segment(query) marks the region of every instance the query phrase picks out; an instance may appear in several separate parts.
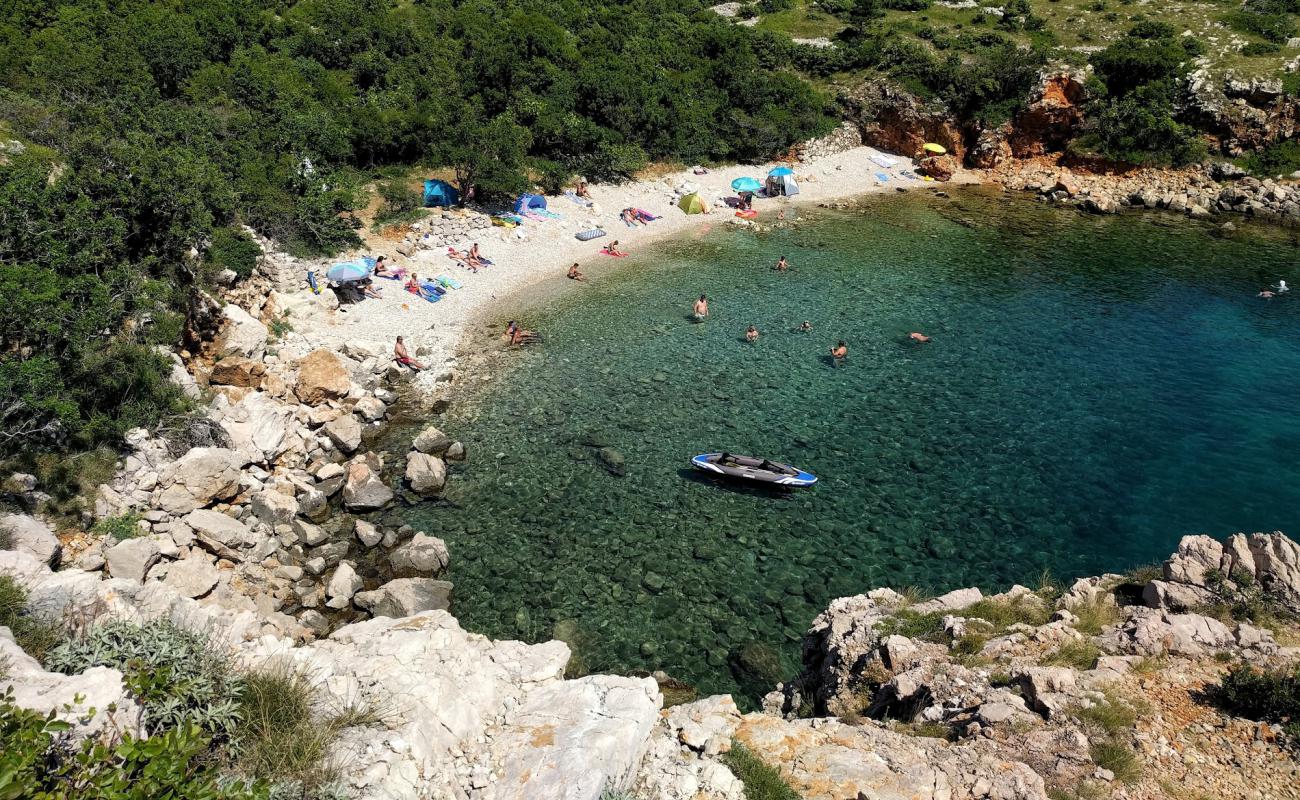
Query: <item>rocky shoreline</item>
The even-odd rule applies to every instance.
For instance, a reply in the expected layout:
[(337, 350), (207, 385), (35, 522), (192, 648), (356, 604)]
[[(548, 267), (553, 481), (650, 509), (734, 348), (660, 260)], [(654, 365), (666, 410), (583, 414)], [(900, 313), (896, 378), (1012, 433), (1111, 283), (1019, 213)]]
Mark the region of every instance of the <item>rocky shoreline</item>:
[[(742, 714), (728, 695), (667, 706), (665, 696), (682, 688), (667, 676), (567, 675), (571, 652), (564, 642), (494, 641), (463, 630), (451, 614), (450, 554), (442, 540), (403, 525), (394, 507), (403, 497), (435, 497), (449, 481), (448, 465), (473, 454), (436, 426), (419, 431), (402, 461), (389, 464), (375, 447), (410, 376), (361, 344), (333, 353), (275, 333), (245, 311), (228, 304), (217, 337), (187, 354), (177, 379), (204, 383), (211, 399), (206, 422), (164, 438), (137, 430), (115, 479), (98, 490), (95, 533), (59, 537), (39, 518), (15, 513), (0, 519), (10, 549), (0, 551), (0, 571), (29, 587), (28, 613), (93, 624), (163, 620), (206, 634), (245, 667), (292, 663), (335, 702), (359, 698), (389, 709), (382, 717), (341, 730), (334, 747), (347, 793), (355, 798), (565, 798), (599, 800), (613, 789), (638, 800), (741, 800), (746, 792), (731, 755), (740, 751), (767, 763), (806, 800), (854, 798), (1159, 798), (1169, 785), (1206, 785), (1215, 797), (1295, 798), (1300, 772), (1281, 726), (1233, 717), (1213, 703), (1212, 689), (1234, 663), (1290, 668), (1300, 662), (1300, 546), (1280, 533), (1187, 538), (1156, 574), (1085, 577), (1066, 587), (1015, 588), (990, 596), (973, 587), (922, 600), (885, 588), (833, 601), (804, 635), (803, 671), (768, 694), (759, 713)], [(74, 720), (79, 737), (139, 729), (139, 707), (120, 670), (98, 667), (71, 676), (47, 669), (0, 630), (0, 658), (17, 704)], [(5, 490), (33, 505), (41, 501), (31, 476), (14, 475)], [(90, 717), (90, 707), (116, 711)]]
[[(344, 729), (335, 744), (348, 793), (356, 798), (563, 798), (599, 800), (611, 789), (641, 800), (742, 800), (744, 787), (727, 755), (742, 748), (771, 765), (805, 798), (1025, 798), (1103, 796), (1160, 798), (1160, 780), (1210, 785), (1222, 797), (1295, 797), (1298, 774), (1280, 728), (1226, 716), (1202, 695), (1234, 661), (1278, 667), (1300, 662), (1295, 615), (1300, 614), (1300, 547), (1280, 533), (1232, 537), (1225, 546), (1207, 537), (1187, 537), (1157, 577), (1105, 576), (1078, 580), (1064, 591), (1018, 587), (991, 597), (971, 588), (922, 601), (883, 588), (831, 602), (804, 637), (803, 672), (767, 695), (762, 713), (742, 714), (725, 695), (664, 708), (670, 676), (566, 675), (571, 653), (563, 642), (494, 641), (463, 630), (452, 615), (451, 554), (441, 539), (403, 524), (400, 503), (441, 495), (459, 462), (475, 455), (436, 425), (424, 428), (395, 453), (388, 432), (404, 404), (442, 410), (459, 362), (444, 357), (417, 387), (384, 346), (356, 336), (335, 345), (316, 330), (339, 309), (332, 296), (275, 287), (302, 265), (271, 252), (264, 272), (197, 314), (172, 373), (201, 410), (170, 430), (131, 432), (115, 476), (100, 487), (80, 530), (60, 531), (29, 513), (0, 516), (0, 570), (28, 587), (28, 614), (88, 625), (165, 619), (208, 635), (245, 667), (287, 662), (301, 667), (334, 700), (363, 697), (392, 710), (382, 718)], [(66, 717), (83, 737), (139, 730), (140, 708), (120, 671), (100, 666), (72, 676), (48, 670), (0, 628), (0, 691), (12, 686), (16, 704)], [(1185, 171), (1133, 177), (1129, 205), (1251, 213), (1262, 218), (1300, 216), (1300, 198), (1290, 187), (1247, 179), (1232, 185)], [(1023, 162), (1003, 162), (998, 181), (1063, 202), (1100, 206), (1127, 186)], [(860, 133), (848, 125), (810, 148), (810, 157), (823, 161), (862, 145)], [(31, 509), (42, 503), (32, 476), (13, 475), (2, 491)], [(1270, 609), (1269, 624), (1220, 614), (1247, 594)], [(1132, 711), (1132, 726), (1096, 732), (1095, 708)], [(1144, 766), (1135, 776), (1112, 769), (1117, 747)]]
[[(193, 595), (194, 575), (177, 582), (178, 560), (159, 577), (109, 549), (105, 570), (51, 569), (61, 543), (32, 517), (5, 518), (15, 549), (0, 552), (0, 573), (17, 576), (30, 590), (30, 612), (70, 614), (95, 621), (167, 619), (215, 638), (242, 664), (290, 663), (305, 668), (332, 699), (364, 697), (389, 709), (382, 719), (344, 729), (333, 748), (345, 758), (347, 791), (357, 798), (566, 798), (598, 800), (610, 789), (641, 800), (741, 800), (745, 791), (728, 758), (738, 748), (767, 762), (806, 800), (885, 798), (1041, 800), (1065, 797), (1165, 798), (1170, 786), (1199, 786), (1216, 798), (1295, 798), (1300, 768), (1280, 726), (1232, 717), (1213, 703), (1212, 687), (1233, 663), (1294, 668), (1300, 661), (1300, 546), (1280, 533), (1232, 536), (1225, 544), (1205, 536), (1187, 536), (1155, 576), (1109, 575), (1080, 579), (1066, 588), (1017, 586), (995, 596), (967, 588), (922, 601), (885, 588), (833, 601), (804, 636), (803, 672), (769, 694), (760, 713), (741, 714), (728, 695), (667, 707), (656, 679), (600, 675), (565, 679), (570, 650), (563, 642), (497, 642), (463, 631), (444, 607), (374, 606), (374, 619), (339, 626), (327, 637), (303, 644), (278, 632), (279, 622), (257, 605), (237, 609), (222, 592)], [(75, 720), (80, 737), (133, 729), (139, 711), (118, 670), (99, 667), (74, 676), (47, 671), (0, 630), (0, 654), (17, 704)], [(446, 551), (420, 533), (398, 548), (420, 572), (445, 568)], [(1217, 612), (1251, 592), (1270, 614), (1259, 623)], [(355, 577), (340, 561), (329, 584)], [(91, 706), (115, 712), (87, 718)]]

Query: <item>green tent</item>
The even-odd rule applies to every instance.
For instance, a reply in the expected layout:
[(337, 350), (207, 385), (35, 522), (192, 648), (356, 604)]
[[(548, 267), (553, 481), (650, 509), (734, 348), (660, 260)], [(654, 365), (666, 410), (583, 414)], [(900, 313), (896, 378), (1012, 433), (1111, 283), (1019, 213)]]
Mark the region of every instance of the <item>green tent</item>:
[(679, 208), (688, 214), (697, 214), (704, 213), (705, 207), (703, 202), (697, 193), (691, 193), (682, 197), (678, 204)]

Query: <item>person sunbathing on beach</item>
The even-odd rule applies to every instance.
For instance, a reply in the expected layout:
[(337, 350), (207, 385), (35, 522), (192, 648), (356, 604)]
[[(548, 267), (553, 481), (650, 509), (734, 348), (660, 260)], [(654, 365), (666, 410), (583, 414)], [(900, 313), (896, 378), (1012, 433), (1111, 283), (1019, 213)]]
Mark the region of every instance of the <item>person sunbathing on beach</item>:
[(927, 343), (931, 341), (932, 337), (931, 337), (919, 332), (910, 332), (908, 338), (919, 343)]
[(709, 315), (709, 308), (706, 295), (701, 294), (699, 298), (693, 305), (693, 316), (696, 321), (702, 321)]
[(848, 350), (846, 343), (841, 340), (835, 346), (831, 348), (831, 355), (836, 366), (840, 365), (847, 358)]
[(575, 195), (580, 198), (587, 199), (591, 199), (588, 189), (588, 184), (584, 181), (579, 181), (576, 186), (575, 191)]
[(745, 336), (747, 342), (751, 343), (755, 343), (758, 339), (760, 335), (758, 330), (755, 325), (750, 325), (747, 329)]
[(615, 240), (604, 248), (607, 254), (611, 256), (626, 256), (625, 252), (620, 250), (618, 246), (619, 244), (618, 240)]
[(569, 278), (578, 281), (585, 281), (586, 279), (584, 275), (579, 270), (579, 266), (576, 262), (568, 269), (567, 276)]
[(476, 272), (477, 268), (470, 264), (468, 258), (467, 254), (462, 253), (453, 247), (448, 247), (447, 256), (462, 266), (470, 268)]
[(510, 345), (515, 346), (520, 346), (540, 342), (540, 336), (534, 332), (524, 329), (515, 321), (511, 320), (508, 324), (505, 334)]
[(626, 226), (634, 228), (639, 221), (636, 217), (632, 208), (625, 208), (621, 213), (621, 219), (625, 224)]
[(382, 296), (381, 292), (373, 286), (370, 279), (366, 279), (360, 283), (362, 291), (365, 296), (376, 298), (381, 298)]
[(411, 358), (404, 344), (402, 336), (397, 336), (395, 341), (394, 352), (395, 360), (402, 365), (417, 371), (425, 369), (423, 364)]
[(426, 289), (421, 283), (416, 273), (411, 273), (409, 278), (404, 287), (407, 291), (420, 297), (425, 299), (429, 299), (430, 290)]
[(473, 243), (466, 257), (467, 262), (476, 267), (483, 267), (488, 266), (491, 262), (482, 256), (480, 252), (478, 243)]

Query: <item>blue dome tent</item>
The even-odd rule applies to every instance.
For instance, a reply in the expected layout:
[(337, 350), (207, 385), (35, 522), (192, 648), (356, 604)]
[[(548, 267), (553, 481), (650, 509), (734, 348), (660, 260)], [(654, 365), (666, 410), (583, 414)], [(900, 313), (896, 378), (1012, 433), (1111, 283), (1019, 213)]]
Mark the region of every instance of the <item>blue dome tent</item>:
[(524, 214), (531, 209), (537, 208), (544, 209), (548, 206), (545, 198), (539, 195), (531, 194), (524, 194), (519, 197), (514, 206), (514, 214)]
[(427, 207), (440, 206), (447, 207), (457, 203), (459, 198), (457, 189), (445, 181), (434, 179), (429, 179), (424, 182), (423, 206)]

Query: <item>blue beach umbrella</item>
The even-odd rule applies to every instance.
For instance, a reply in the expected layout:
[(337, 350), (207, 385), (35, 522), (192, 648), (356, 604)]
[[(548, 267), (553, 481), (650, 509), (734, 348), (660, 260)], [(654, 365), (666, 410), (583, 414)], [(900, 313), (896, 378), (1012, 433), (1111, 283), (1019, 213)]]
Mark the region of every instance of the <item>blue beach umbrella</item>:
[(794, 171), (790, 167), (781, 166), (773, 169), (768, 173), (769, 177), (777, 177), (789, 175), (793, 175)]
[(757, 192), (762, 188), (762, 184), (757, 179), (750, 177), (742, 177), (736, 179), (731, 183), (731, 187), (738, 192)]
[(344, 262), (335, 264), (329, 267), (326, 273), (328, 279), (337, 283), (345, 283), (360, 280), (369, 276), (370, 270), (366, 265), (356, 262)]

